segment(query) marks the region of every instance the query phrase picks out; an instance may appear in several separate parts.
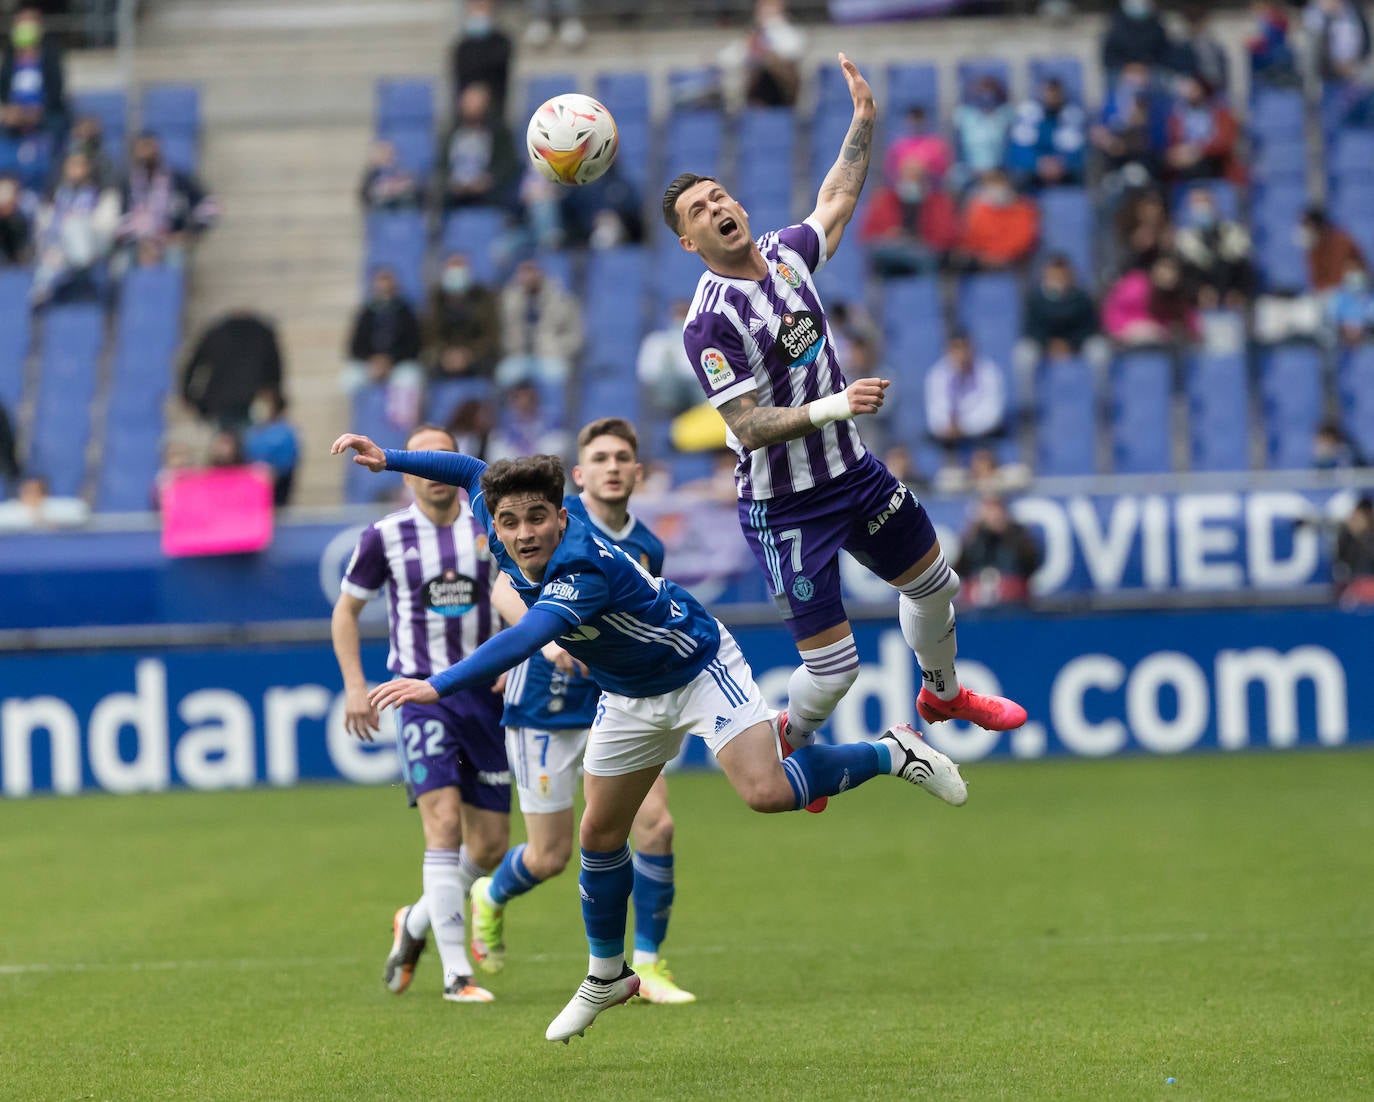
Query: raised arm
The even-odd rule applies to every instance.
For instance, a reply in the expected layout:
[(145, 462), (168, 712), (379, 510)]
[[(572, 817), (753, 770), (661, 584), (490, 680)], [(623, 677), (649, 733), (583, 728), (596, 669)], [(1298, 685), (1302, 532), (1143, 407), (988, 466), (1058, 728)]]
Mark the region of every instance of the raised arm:
[(826, 256), (831, 256), (839, 244), (845, 227), (854, 212), (868, 172), (876, 115), (876, 107), (870, 87), (855, 65), (841, 52), (839, 58), (854, 106), (853, 118), (838, 158), (823, 180), (812, 217), (820, 222), (826, 237)]
[(376, 472), (389, 469), (465, 488), (473, 499), (480, 491), (480, 479), (487, 466), (483, 461), (460, 453), (443, 451), (406, 451), (381, 448), (367, 436), (348, 433), (338, 437), (331, 447), (331, 454), (339, 455), (351, 449), (357, 453), (353, 458), (354, 462)]
[(752, 450), (802, 437), (834, 421), (850, 419), (857, 415), (875, 413), (882, 407), (889, 379), (870, 378), (854, 381), (844, 392), (817, 399), (801, 407), (760, 406), (756, 391), (750, 391), (727, 401), (716, 407), (734, 435), (746, 448)]

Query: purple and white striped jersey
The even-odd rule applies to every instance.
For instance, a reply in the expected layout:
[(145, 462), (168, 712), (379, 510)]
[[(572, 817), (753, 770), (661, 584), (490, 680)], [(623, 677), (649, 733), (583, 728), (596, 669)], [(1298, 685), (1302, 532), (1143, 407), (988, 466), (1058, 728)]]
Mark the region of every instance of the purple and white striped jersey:
[[(756, 239), (769, 270), (764, 280), (726, 278), (709, 270), (701, 276), (684, 329), (685, 349), (710, 403), (715, 407), (754, 390), (760, 406), (801, 407), (816, 399), (841, 392), (847, 387), (812, 277), (826, 261), (825, 231), (812, 218), (800, 223)], [(741, 499), (768, 499), (812, 489), (853, 469), (866, 452), (852, 421), (840, 421), (797, 439), (750, 452), (730, 433), (726, 441), (740, 456), (736, 471), (737, 492)]]
[(367, 601), (386, 587), (390, 636), (389, 670), (403, 677), (424, 678), (444, 670), (470, 654), (500, 627), (489, 602), (494, 573), (484, 529), (465, 502), (458, 517), (451, 527), (438, 527), (415, 505), (380, 519), (363, 532), (340, 585), (343, 592)]

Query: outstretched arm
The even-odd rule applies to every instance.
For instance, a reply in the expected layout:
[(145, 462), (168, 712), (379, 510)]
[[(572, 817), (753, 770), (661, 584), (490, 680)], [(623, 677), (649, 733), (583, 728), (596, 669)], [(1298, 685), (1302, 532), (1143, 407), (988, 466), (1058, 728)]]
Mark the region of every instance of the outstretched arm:
[(826, 237), (826, 256), (831, 256), (839, 244), (846, 225), (854, 213), (869, 167), (876, 114), (876, 107), (870, 87), (855, 65), (841, 52), (839, 58), (854, 104), (854, 115), (839, 157), (824, 179), (820, 188), (816, 208), (812, 215), (824, 229)]
[(852, 419), (855, 415), (876, 413), (881, 407), (889, 380), (871, 378), (858, 380), (841, 393), (817, 399), (801, 407), (760, 406), (756, 391), (747, 392), (716, 407), (733, 434), (744, 446), (752, 450), (802, 437), (834, 421)]
[(406, 451), (381, 448), (367, 436), (348, 433), (338, 437), (331, 447), (331, 454), (340, 455), (351, 448), (357, 453), (353, 458), (354, 462), (376, 472), (390, 469), (465, 488), (473, 498), (480, 490), (480, 478), (487, 466), (484, 461), (455, 452), (437, 451)]

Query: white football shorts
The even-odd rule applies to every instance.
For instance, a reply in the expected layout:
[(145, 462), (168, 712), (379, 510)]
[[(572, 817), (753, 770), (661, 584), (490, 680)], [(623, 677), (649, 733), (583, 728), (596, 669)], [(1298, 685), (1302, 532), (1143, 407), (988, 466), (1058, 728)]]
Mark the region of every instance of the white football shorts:
[(506, 727), (506, 747), (521, 811), (526, 814), (544, 814), (572, 808), (581, 773), (589, 733), (587, 729), (546, 730), (524, 727)]
[(720, 649), (715, 659), (687, 685), (656, 697), (636, 698), (603, 692), (588, 742), (584, 762), (585, 773), (600, 776), (617, 776), (668, 763), (678, 754), (684, 737), (692, 733), (704, 738), (713, 753), (717, 753), (738, 734), (761, 722), (772, 722), (776, 713), (767, 705), (735, 640), (722, 624)]

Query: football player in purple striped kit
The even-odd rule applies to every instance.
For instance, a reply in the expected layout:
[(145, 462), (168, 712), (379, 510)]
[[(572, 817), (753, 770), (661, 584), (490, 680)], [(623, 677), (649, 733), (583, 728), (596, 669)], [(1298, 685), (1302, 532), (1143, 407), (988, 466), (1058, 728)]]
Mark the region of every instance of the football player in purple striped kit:
[(684, 329), (684, 344), (709, 401), (722, 414), (738, 457), (736, 480), (741, 526), (798, 647), (802, 663), (791, 676), (780, 750), (784, 754), (809, 743), (855, 680), (860, 662), (841, 595), (838, 555), (842, 548), (899, 592), (899, 625), (922, 670), (923, 682), (915, 707), (925, 721), (964, 720), (991, 730), (1011, 730), (1024, 724), (1027, 712), (1012, 700), (973, 693), (958, 683), (953, 599), (959, 587), (924, 508), (863, 444), (852, 419), (879, 411), (890, 381), (874, 377), (846, 383), (813, 278), (839, 244), (868, 174), (876, 111), (871, 89), (855, 65), (841, 53), (839, 58), (855, 110), (839, 157), (821, 184), (815, 211), (801, 223), (753, 238), (745, 209), (714, 179), (685, 172), (671, 182), (663, 198), (663, 215), (684, 249), (699, 255), (705, 265)]
[[(407, 703), (399, 709), (397, 747), (407, 789), (419, 811), (425, 840), (420, 900), (395, 912), (392, 947), (384, 968), (384, 984), (397, 995), (406, 991), (432, 928), (444, 971), (444, 999), (463, 1003), (492, 1001), (492, 993), (474, 983), (466, 948), (466, 905), (472, 882), (496, 869), (509, 845), (510, 777), (502, 719), (503, 697), (489, 685), (466, 689), (433, 704)], [(390, 640), (389, 671), (400, 676), (423, 677), (442, 671), (477, 649), (501, 627), (489, 596), (497, 572), (487, 548), (487, 532), (452, 485), (407, 474), (405, 480), (416, 500), (406, 509), (390, 514), (364, 530), (347, 568), (330, 627), (345, 686), (347, 729), (370, 742), (381, 718), (368, 701), (368, 685), (361, 665), (358, 620), (365, 603), (386, 590)], [(453, 435), (432, 425), (412, 430), (406, 446), (454, 452)]]

